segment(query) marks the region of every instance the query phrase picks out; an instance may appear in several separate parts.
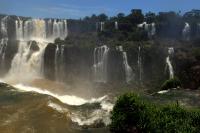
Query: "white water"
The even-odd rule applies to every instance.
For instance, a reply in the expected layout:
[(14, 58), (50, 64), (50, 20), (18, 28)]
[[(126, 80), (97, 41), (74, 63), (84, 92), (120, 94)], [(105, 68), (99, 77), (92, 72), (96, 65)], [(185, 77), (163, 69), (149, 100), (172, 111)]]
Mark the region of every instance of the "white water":
[(189, 40), (190, 38), (190, 31), (191, 29), (189, 23), (186, 22), (184, 28), (182, 32), (183, 36), (184, 39)]
[(160, 94), (164, 94), (170, 91), (171, 90), (163, 90), (156, 93)]
[(142, 69), (143, 71), (142, 66), (142, 62), (141, 51), (141, 47), (139, 45), (138, 50), (138, 60), (137, 62), (138, 64), (139, 76), (139, 80), (141, 83), (142, 79), (142, 71), (143, 73)]
[(100, 31), (103, 31), (104, 30), (105, 22), (100, 22)]
[(106, 83), (107, 81), (108, 76), (107, 71), (108, 56), (109, 48), (105, 45), (98, 47), (94, 49), (94, 66), (93, 64), (94, 72), (94, 78), (95, 82), (102, 82)]
[(172, 64), (170, 58), (173, 54), (174, 53), (174, 49), (171, 47), (169, 48), (168, 49), (168, 56), (166, 58), (166, 63), (168, 67), (169, 73), (170, 80), (171, 79), (175, 78), (174, 77), (174, 72)]
[(145, 31), (147, 31), (149, 37), (151, 37), (155, 35), (156, 33), (156, 28), (155, 23), (147, 24), (147, 22), (143, 22), (143, 23), (137, 25), (137, 27), (142, 28), (144, 28)]
[(46, 42), (37, 42), (37, 47), (38, 45), (39, 49), (40, 50), (36, 51), (31, 50), (31, 48), (32, 42), (22, 41), (20, 41), (20, 42), (17, 54), (15, 56), (12, 61), (11, 68), (9, 71), (8, 76), (8, 77), (16, 79), (23, 79), (23, 80), (27, 78), (28, 79), (35, 77), (42, 76), (41, 73), (43, 68), (43, 64), (44, 60), (43, 61), (44, 51), (47, 44)]
[(105, 96), (95, 99), (96, 98), (89, 99), (91, 100), (88, 100), (78, 97), (71, 95), (59, 95), (51, 92), (46, 89), (43, 89), (29, 86), (22, 84), (17, 84), (15, 85), (14, 86), (14, 87), (21, 91), (30, 92), (37, 92), (37, 93), (49, 95), (54, 97), (58, 99), (62, 102), (69, 105), (82, 105), (88, 103), (100, 102), (107, 97)]
[(154, 36), (156, 33), (156, 27), (155, 23), (152, 23), (151, 26), (150, 36)]
[(0, 40), (0, 63), (2, 70), (5, 66), (5, 58), (6, 50), (8, 43), (8, 36), (7, 29), (8, 31), (7, 22), (8, 16), (5, 17), (0, 20), (1, 27), (0, 25), (1, 29), (0, 30), (2, 37)]
[[(53, 35), (52, 36), (54, 39), (60, 37), (58, 38), (65, 39), (66, 36), (67, 38), (68, 32), (67, 25), (67, 21), (65, 20), (61, 20), (57, 21), (59, 20), (54, 20), (53, 25)], [(50, 21), (49, 23), (51, 24), (53, 22)]]
[(0, 62), (2, 70), (5, 65), (5, 58), (6, 50), (8, 43), (8, 38), (3, 38), (1, 39), (0, 40)]
[(113, 108), (113, 104), (107, 101), (107, 96), (105, 96), (98, 98), (93, 98), (88, 100), (76, 96), (70, 95), (60, 95), (56, 94), (44, 89), (33, 87), (27, 86), (22, 84), (18, 84), (13, 86), (20, 90), (18, 91), (33, 92), (49, 95), (54, 97), (58, 99), (63, 103), (68, 104), (66, 105), (80, 106), (89, 103), (100, 103), (101, 107), (102, 108), (92, 110), (86, 114), (83, 112), (78, 111), (80, 110), (74, 111), (68, 110), (68, 109), (50, 101), (48, 104), (48, 106), (61, 113), (69, 112), (72, 121), (79, 124), (80, 125), (89, 125), (93, 124), (98, 120), (102, 120), (107, 126), (110, 122), (110, 110), (111, 112)]
[(132, 69), (129, 65), (128, 62), (127, 53), (125, 52), (123, 52), (123, 61), (125, 68), (126, 78), (126, 82), (129, 83), (132, 79)]
[(122, 52), (123, 59), (124, 69), (125, 69), (126, 81), (128, 83), (132, 80), (133, 76), (133, 72), (131, 67), (130, 66), (128, 62), (127, 54), (128, 53), (123, 50), (123, 46), (117, 46), (116, 49), (120, 51), (121, 52)]
[(55, 51), (55, 76), (56, 80), (57, 80), (59, 76), (58, 69), (59, 71), (58, 65), (59, 67), (58, 63), (59, 64), (58, 60), (59, 58), (59, 46), (57, 44)]
[[(32, 78), (38, 77), (42, 77), (43, 76), (44, 66), (44, 57), (45, 49), (48, 44), (48, 43), (52, 42), (59, 36), (62, 40), (66, 37), (68, 33), (67, 28), (67, 24), (66, 20), (48, 20), (47, 24), (44, 19), (30, 19), (25, 21), (21, 21), (19, 17), (15, 22), (16, 30), (16, 38), (19, 42), (18, 52), (17, 52), (12, 61), (11, 66), (11, 67), (7, 76), (6, 75), (6, 79), (13, 80), (29, 80)], [(38, 50), (33, 50), (32, 47), (38, 47)], [(35, 42), (32, 41), (34, 40)]]
[(64, 59), (64, 47), (66, 46), (62, 45), (59, 47), (57, 44), (55, 52), (55, 79), (58, 81), (62, 81), (64, 77), (63, 70), (64, 72), (64, 64), (65, 66)]
[(52, 102), (49, 102), (48, 106), (54, 109), (55, 110), (56, 110), (61, 113), (65, 113), (70, 112), (65, 108), (64, 108), (57, 104)]
[(10, 17), (6, 16), (5, 17), (1, 19), (1, 24), (0, 22), (1, 26), (1, 35), (2, 33), (3, 37), (7, 37), (8, 35), (7, 27), (8, 29), (7, 24), (7, 19)]
[(118, 30), (119, 26), (118, 28), (118, 23), (119, 22), (115, 21), (115, 29)]

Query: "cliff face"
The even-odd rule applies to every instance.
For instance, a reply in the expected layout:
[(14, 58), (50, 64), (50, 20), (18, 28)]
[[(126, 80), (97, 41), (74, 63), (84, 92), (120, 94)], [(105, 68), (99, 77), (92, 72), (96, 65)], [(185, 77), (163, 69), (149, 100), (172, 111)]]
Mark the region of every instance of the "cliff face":
[(193, 47), (193, 48), (189, 45), (190, 46), (185, 46), (176, 50), (175, 58), (174, 58), (176, 73), (178, 77), (179, 77), (182, 82), (184, 88), (188, 88), (195, 89), (199, 88), (200, 84), (200, 64), (199, 51), (199, 47)]
[[(80, 80), (87, 81), (94, 81), (94, 69), (93, 65), (94, 61), (94, 48), (92, 47), (88, 47), (68, 46), (68, 44), (61, 44), (64, 45), (64, 59), (60, 65), (62, 65), (62, 68), (57, 68), (61, 70), (56, 70), (56, 50), (57, 46), (60, 47), (60, 44), (49, 44), (46, 49), (44, 58), (45, 62), (45, 77), (51, 79), (56, 80), (56, 71), (59, 71), (58, 79), (60, 77), (62, 81), (69, 82), (75, 82)], [(124, 82), (125, 78), (123, 65), (123, 61), (122, 56), (120, 52), (113, 49), (109, 52), (108, 57), (108, 66), (107, 64), (108, 70), (107, 69), (108, 78), (108, 82), (116, 82), (116, 81), (120, 82)]]
[[(200, 60), (198, 40), (192, 41), (186, 41), (156, 38), (146, 41), (127, 41), (110, 38), (99, 37), (98, 31), (96, 33), (96, 24), (89, 22), (77, 20), (68, 20), (68, 37), (63, 40), (56, 39), (54, 43), (49, 43), (46, 48), (44, 54), (44, 76), (49, 79), (70, 83), (74, 83), (77, 81), (87, 81), (91, 82), (94, 81), (94, 50), (95, 48), (106, 44), (109, 48), (107, 63), (107, 83), (126, 83), (126, 71), (125, 64), (128, 63), (132, 70), (132, 80), (128, 83), (134, 85), (136, 83), (142, 83), (148, 87), (159, 87), (165, 80), (169, 78), (169, 73), (166, 64), (166, 58), (168, 54), (168, 47), (174, 47), (174, 53), (171, 60), (175, 75), (180, 79), (184, 88), (198, 89), (200, 82)], [(15, 16), (10, 16), (7, 23), (7, 35), (0, 33), (0, 39), (7, 37), (8, 41), (6, 49), (4, 63), (1, 57), (1, 75), (6, 74), (10, 68), (14, 56), (17, 52), (19, 43), (16, 39), (16, 32), (15, 22), (18, 18)], [(122, 46), (127, 55), (127, 62), (124, 62), (124, 54), (115, 48), (118, 46)], [(35, 45), (32, 49), (39, 49)], [(1, 20), (6, 16), (0, 16)], [(20, 18), (24, 20), (28, 18)]]

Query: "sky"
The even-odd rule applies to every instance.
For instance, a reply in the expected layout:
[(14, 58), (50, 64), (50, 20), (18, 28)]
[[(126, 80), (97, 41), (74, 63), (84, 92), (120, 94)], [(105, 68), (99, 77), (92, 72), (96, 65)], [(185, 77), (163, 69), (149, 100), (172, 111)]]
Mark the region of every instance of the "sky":
[(176, 11), (176, 12), (180, 11), (183, 13), (192, 9), (200, 9), (200, 0), (0, 0), (0, 14), (16, 15), (20, 16), (24, 16), (38, 18), (67, 18), (67, 19), (71, 18), (76, 19), (83, 18), (86, 16), (90, 16), (93, 14), (97, 14), (104, 13), (108, 15), (108, 16), (112, 16), (116, 15), (120, 12), (127, 14), (129, 14), (131, 9), (142, 9), (144, 14), (145, 13), (149, 11), (159, 13), (157, 12), (164, 11)]

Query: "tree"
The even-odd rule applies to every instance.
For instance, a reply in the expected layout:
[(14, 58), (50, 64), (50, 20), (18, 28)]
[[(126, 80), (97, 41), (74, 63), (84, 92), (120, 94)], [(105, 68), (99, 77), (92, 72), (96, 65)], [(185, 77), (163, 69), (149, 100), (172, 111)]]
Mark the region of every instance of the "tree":
[(94, 13), (91, 17), (91, 21), (95, 22), (98, 21), (98, 18)]
[(119, 21), (123, 21), (125, 18), (125, 14), (124, 13), (121, 13), (117, 14), (117, 20)]
[(87, 15), (86, 18), (85, 16), (83, 20), (85, 21), (89, 21), (90, 19), (89, 15), (88, 17)]
[(118, 19), (124, 18), (125, 16), (125, 14), (124, 13), (120, 13), (117, 15)]
[(146, 22), (148, 23), (152, 23), (156, 21), (156, 14), (151, 12), (147, 12), (149, 13), (146, 13), (145, 18)]
[(144, 15), (142, 14), (142, 10), (138, 9), (132, 9), (131, 12), (132, 13), (128, 16), (132, 24), (139, 24), (143, 22), (144, 20)]
[(104, 21), (108, 20), (108, 16), (105, 14), (103, 13), (99, 15), (98, 18), (99, 21)]

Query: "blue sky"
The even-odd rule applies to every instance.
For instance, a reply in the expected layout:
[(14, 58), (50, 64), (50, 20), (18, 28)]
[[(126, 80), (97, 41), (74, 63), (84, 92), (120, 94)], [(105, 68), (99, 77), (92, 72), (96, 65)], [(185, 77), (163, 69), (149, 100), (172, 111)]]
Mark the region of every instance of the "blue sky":
[(37, 18), (53, 17), (54, 18), (82, 18), (87, 15), (89, 16), (92, 14), (106, 13), (107, 15), (111, 16), (115, 15), (120, 12), (127, 14), (129, 13), (131, 9), (136, 8), (142, 9), (144, 13), (145, 12), (151, 11), (155, 12), (164, 11), (176, 11), (178, 12), (179, 10), (183, 12), (188, 11), (192, 9), (200, 9), (200, 0), (0, 0), (0, 13), (1, 13), (24, 16), (29, 16)]

